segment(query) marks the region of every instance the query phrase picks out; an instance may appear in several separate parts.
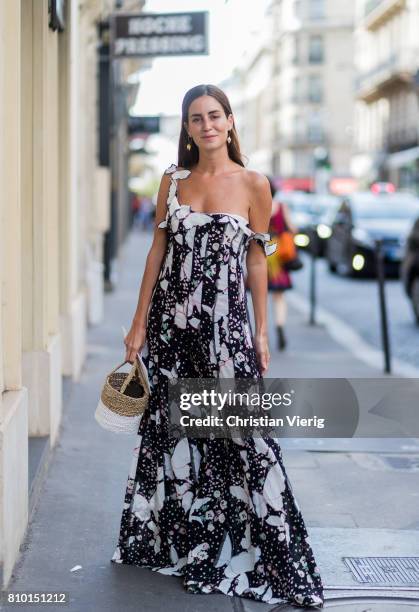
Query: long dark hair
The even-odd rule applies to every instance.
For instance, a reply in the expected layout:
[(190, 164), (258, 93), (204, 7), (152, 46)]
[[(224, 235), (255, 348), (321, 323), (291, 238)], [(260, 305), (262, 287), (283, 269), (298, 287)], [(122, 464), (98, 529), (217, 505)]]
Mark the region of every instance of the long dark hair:
[[(182, 110), (181, 129), (178, 148), (178, 166), (186, 168), (190, 168), (197, 164), (199, 157), (199, 150), (193, 140), (189, 140), (188, 134), (184, 124), (188, 122), (188, 114), (191, 103), (197, 98), (206, 95), (211, 96), (217, 100), (221, 105), (227, 117), (232, 114), (231, 105), (225, 93), (215, 85), (205, 84), (198, 85), (188, 90), (184, 97), (182, 104)], [(231, 140), (227, 145), (228, 154), (231, 160), (244, 167), (236, 128), (233, 119), (233, 126), (229, 133)], [(190, 141), (191, 149), (190, 152), (186, 147)]]
[(272, 197), (273, 199), (277, 190), (273, 179), (270, 175), (266, 175), (266, 177), (268, 180), (270, 187)]

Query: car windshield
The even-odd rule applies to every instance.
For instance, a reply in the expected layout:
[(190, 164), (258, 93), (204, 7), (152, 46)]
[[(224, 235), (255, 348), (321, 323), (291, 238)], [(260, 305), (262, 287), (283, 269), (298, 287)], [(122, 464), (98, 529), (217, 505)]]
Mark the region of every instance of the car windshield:
[(324, 195), (316, 195), (313, 199), (313, 205), (316, 210), (322, 213), (330, 210), (334, 208), (339, 204), (339, 199), (335, 196), (326, 194)]
[(419, 215), (419, 200), (413, 196), (408, 194), (381, 194), (377, 195), (371, 194), (366, 194), (361, 197), (353, 198), (352, 203), (354, 217), (361, 219), (411, 219)]
[(292, 192), (278, 193), (274, 196), (276, 200), (284, 202), (289, 206), (290, 210), (295, 212), (312, 213), (315, 209), (315, 203), (313, 194), (302, 193)]
[(290, 209), (296, 212), (300, 212), (311, 213), (313, 210), (313, 204), (310, 202), (295, 201), (293, 202), (289, 202), (289, 205)]

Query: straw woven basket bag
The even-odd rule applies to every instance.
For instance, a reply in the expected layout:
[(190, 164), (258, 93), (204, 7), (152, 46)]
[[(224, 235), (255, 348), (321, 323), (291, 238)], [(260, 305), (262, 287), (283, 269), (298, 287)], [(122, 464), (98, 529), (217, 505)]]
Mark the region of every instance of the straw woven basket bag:
[(147, 371), (139, 352), (129, 372), (117, 372), (117, 370), (129, 362), (125, 361), (112, 370), (107, 376), (101, 392), (101, 396), (95, 412), (95, 419), (105, 429), (118, 433), (137, 433), (141, 417), (148, 404), (150, 389)]

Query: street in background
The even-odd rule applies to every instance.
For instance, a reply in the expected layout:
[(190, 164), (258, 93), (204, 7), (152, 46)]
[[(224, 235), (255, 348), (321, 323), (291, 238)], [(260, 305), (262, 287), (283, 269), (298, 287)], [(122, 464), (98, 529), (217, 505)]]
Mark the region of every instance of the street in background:
[(385, 269), (387, 273), (397, 275), (408, 233), (415, 219), (419, 213), (419, 200), (411, 194), (399, 192), (389, 193), (375, 193), (371, 191), (351, 194), (344, 198), (337, 210), (331, 225), (331, 234), (327, 243), (327, 258), (330, 271), (335, 272), (341, 272), (347, 275), (372, 275), (376, 274), (375, 251), (375, 240), (381, 240), (383, 252)]

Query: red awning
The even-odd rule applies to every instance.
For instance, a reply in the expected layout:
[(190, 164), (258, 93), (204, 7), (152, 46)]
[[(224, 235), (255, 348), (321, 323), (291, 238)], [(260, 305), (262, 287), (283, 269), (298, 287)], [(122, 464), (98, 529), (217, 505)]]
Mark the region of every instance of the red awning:
[(311, 177), (296, 177), (294, 178), (285, 178), (280, 180), (280, 188), (284, 191), (291, 191), (295, 190), (306, 191), (314, 191), (314, 179)]

